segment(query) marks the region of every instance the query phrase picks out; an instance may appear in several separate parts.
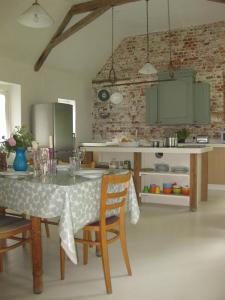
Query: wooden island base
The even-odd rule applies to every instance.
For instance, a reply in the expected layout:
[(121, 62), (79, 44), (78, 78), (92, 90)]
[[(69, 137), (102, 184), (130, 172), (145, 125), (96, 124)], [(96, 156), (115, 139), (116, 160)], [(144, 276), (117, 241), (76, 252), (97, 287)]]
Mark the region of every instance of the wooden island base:
[[(197, 147), (189, 148), (184, 148), (180, 147), (174, 148), (162, 148), (140, 147), (117, 147), (113, 146), (109, 147), (96, 147), (82, 147), (88, 154), (89, 157), (93, 157), (93, 153), (98, 153), (100, 158), (104, 155), (103, 161), (105, 161), (105, 157), (109, 154), (109, 160), (111, 159), (110, 154), (114, 156), (114, 158), (116, 154), (119, 161), (120, 159), (120, 153), (126, 153), (133, 154), (133, 163), (134, 177), (133, 177), (138, 199), (139, 205), (141, 205), (143, 193), (141, 193), (143, 186), (141, 172), (142, 167), (149, 167), (149, 165), (143, 165), (143, 161), (146, 161), (146, 156), (150, 156), (155, 157), (155, 153), (162, 153), (166, 156), (168, 153), (170, 156), (174, 156), (174, 160), (178, 159), (180, 155), (185, 154), (184, 157), (188, 159), (188, 161), (185, 161), (189, 169), (189, 174), (185, 176), (189, 176), (190, 195), (189, 196), (189, 205), (190, 211), (196, 211), (198, 206), (198, 201), (207, 201), (208, 197), (208, 153), (214, 149), (210, 146), (195, 148)], [(168, 174), (163, 174), (160, 176), (165, 176), (166, 179)], [(177, 178), (179, 178), (179, 174), (176, 174)], [(156, 162), (164, 162), (163, 160)], [(151, 176), (151, 173), (148, 174)], [(171, 173), (167, 173), (171, 175)]]

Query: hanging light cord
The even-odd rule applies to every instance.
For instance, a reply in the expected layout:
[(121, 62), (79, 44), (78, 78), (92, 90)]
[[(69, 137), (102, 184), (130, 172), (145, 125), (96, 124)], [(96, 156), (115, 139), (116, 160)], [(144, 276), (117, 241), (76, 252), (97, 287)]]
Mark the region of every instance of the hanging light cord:
[(111, 68), (109, 74), (109, 78), (112, 82), (113, 84), (116, 80), (116, 75), (114, 67), (114, 8), (112, 5), (112, 26), (111, 24), (112, 28), (112, 44), (111, 42), (112, 47), (111, 52), (112, 50), (111, 61)]
[(171, 35), (171, 25), (170, 10), (170, 0), (167, 0), (168, 16), (168, 25), (169, 41), (169, 66), (170, 70), (173, 69), (172, 62), (172, 50)]
[(148, 64), (150, 60), (149, 57), (149, 0), (146, 0), (146, 11), (147, 27), (147, 62)]

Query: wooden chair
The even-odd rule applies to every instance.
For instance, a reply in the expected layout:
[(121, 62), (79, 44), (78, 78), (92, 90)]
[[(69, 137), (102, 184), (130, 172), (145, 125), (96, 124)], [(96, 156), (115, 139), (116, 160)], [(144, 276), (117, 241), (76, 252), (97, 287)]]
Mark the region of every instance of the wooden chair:
[[(131, 172), (121, 175), (104, 175), (102, 179), (101, 198), (99, 221), (89, 224), (83, 227), (83, 239), (75, 238), (75, 242), (83, 244), (83, 263), (86, 265), (88, 262), (88, 248), (92, 246), (100, 247), (101, 251), (102, 261), (105, 280), (106, 289), (108, 294), (112, 294), (112, 289), (111, 282), (109, 262), (108, 253), (108, 245), (117, 240), (120, 239), (122, 250), (123, 255), (128, 274), (128, 275), (132, 276), (131, 270), (126, 243), (125, 232), (125, 207), (129, 184), (131, 176)], [(64, 279), (65, 267), (65, 254), (63, 249), (61, 247), (60, 251), (61, 279)], [(119, 192), (108, 192), (108, 186), (117, 184), (123, 184), (123, 190)], [(107, 218), (107, 213), (115, 209), (119, 209), (119, 214)], [(95, 232), (98, 237), (94, 242), (90, 238), (90, 232)], [(108, 239), (107, 233), (114, 233), (113, 237)], [(116, 199), (114, 202), (111, 200)], [(107, 202), (110, 200), (110, 203)]]
[[(22, 218), (14, 217), (10, 216), (0, 215), (0, 272), (4, 271), (3, 270), (3, 255), (10, 250), (23, 245), (27, 242), (31, 242), (31, 237), (30, 233), (28, 237), (24, 237), (25, 233), (30, 232), (31, 232), (31, 222), (28, 220)], [(5, 242), (7, 239), (11, 239), (16, 241), (13, 245), (7, 246)], [(18, 237), (17, 235), (22, 233), (23, 237)]]
[[(24, 214), (17, 213), (15, 212), (7, 211), (7, 208), (3, 207), (0, 207), (0, 215), (3, 215), (17, 217), (26, 218), (26, 215)], [(54, 225), (58, 225), (58, 222), (50, 221), (48, 219), (42, 218), (41, 220), (41, 224), (42, 222), (45, 226), (45, 229), (47, 238), (51, 237), (50, 236), (49, 224)]]

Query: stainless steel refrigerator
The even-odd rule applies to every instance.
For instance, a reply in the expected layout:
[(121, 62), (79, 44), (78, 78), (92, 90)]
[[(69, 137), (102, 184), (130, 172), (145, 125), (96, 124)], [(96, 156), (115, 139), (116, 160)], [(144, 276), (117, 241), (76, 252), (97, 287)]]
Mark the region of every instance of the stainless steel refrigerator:
[(36, 104), (32, 106), (31, 120), (32, 128), (32, 132), (34, 139), (38, 142), (40, 147), (49, 147), (49, 137), (52, 136), (54, 152), (57, 159), (63, 160), (67, 160), (72, 154), (73, 149), (74, 145), (73, 122), (73, 109), (72, 105), (59, 103), (51, 103), (49, 104)]

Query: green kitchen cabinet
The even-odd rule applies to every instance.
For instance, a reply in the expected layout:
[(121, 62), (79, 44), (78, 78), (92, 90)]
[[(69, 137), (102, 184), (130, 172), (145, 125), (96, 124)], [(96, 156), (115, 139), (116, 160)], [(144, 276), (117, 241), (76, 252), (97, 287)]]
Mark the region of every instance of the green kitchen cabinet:
[(193, 91), (192, 89), (193, 83), (191, 78), (184, 78), (182, 79), (177, 79), (176, 81), (160, 82), (158, 89), (158, 114), (159, 124), (171, 125), (178, 124), (191, 124), (193, 121)]
[(209, 124), (210, 122), (210, 85), (207, 83), (195, 83), (194, 86), (194, 124)]
[(193, 94), (192, 96), (193, 91), (192, 86), (193, 84), (191, 79), (181, 79), (181, 80), (162, 82), (155, 86), (151, 87), (146, 90), (146, 120), (148, 124), (166, 125), (185, 124), (191, 124), (193, 121)]
[(165, 125), (206, 124), (210, 123), (210, 91), (209, 84), (205, 83), (195, 83), (195, 72), (192, 70), (180, 70), (174, 73), (174, 80), (168, 80), (169, 78), (168, 72), (161, 72), (159, 75), (160, 82), (146, 89), (146, 123), (150, 125)]

